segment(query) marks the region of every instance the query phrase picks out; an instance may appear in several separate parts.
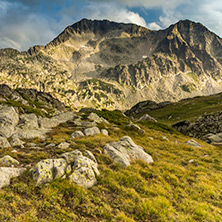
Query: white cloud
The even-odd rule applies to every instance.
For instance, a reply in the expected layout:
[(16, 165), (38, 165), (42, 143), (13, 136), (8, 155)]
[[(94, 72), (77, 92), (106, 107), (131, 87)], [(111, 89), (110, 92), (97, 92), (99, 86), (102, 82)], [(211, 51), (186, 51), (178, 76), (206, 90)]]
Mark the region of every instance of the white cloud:
[(118, 22), (132, 23), (143, 26), (146, 26), (146, 22), (139, 14), (129, 10), (116, 4), (110, 3), (102, 3), (98, 4), (94, 3), (92, 3), (85, 7), (81, 15), (84, 17), (84, 15), (87, 15), (87, 18), (96, 19), (106, 19)]
[(149, 23), (147, 26), (149, 29), (154, 30), (160, 30), (161, 28), (162, 27), (155, 22), (151, 22), (153, 23)]

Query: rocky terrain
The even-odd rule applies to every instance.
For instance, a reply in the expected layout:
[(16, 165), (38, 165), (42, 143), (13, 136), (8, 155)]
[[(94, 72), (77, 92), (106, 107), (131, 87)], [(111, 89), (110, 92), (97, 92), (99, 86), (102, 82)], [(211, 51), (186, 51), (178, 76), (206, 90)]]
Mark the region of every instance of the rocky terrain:
[[(100, 110), (85, 108), (78, 112), (74, 112), (49, 94), (34, 90), (20, 89), (13, 90), (6, 85), (0, 85), (1, 100), (0, 109), (0, 221), (89, 221), (164, 221), (203, 221), (207, 218), (211, 221), (218, 221), (222, 219), (221, 208), (221, 149), (199, 140), (182, 135), (172, 128), (160, 122), (147, 114), (139, 115), (133, 120), (129, 118), (120, 111)], [(156, 108), (156, 104), (149, 102), (152, 106)], [(165, 109), (167, 105), (158, 108)]]
[(101, 21), (84, 19), (67, 28), (51, 42), (45, 46), (33, 46), (26, 52), (22, 52), (12, 49), (0, 49), (0, 82), (8, 84), (11, 88), (33, 88), (40, 91), (49, 92), (66, 104), (74, 108), (78, 108), (86, 106), (91, 107), (114, 109), (124, 109), (129, 108), (141, 101), (150, 100), (157, 102), (178, 100), (199, 95), (208, 95), (222, 91), (221, 82), (222, 44), (221, 38), (211, 32), (201, 24), (186, 20), (177, 23), (164, 30), (154, 31), (132, 24), (115, 23), (105, 20)]

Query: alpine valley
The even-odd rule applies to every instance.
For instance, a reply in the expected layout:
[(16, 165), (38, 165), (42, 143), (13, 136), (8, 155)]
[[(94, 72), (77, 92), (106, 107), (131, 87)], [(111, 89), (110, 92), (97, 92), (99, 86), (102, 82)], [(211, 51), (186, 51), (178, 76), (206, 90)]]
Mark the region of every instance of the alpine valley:
[(45, 46), (35, 46), (26, 51), (22, 52), (9, 48), (0, 50), (0, 83), (6, 84), (12, 88), (31, 88), (49, 93), (72, 108), (89, 107), (126, 110), (130, 108), (137, 103), (146, 100), (151, 100), (156, 102), (169, 101), (176, 101), (194, 96), (215, 94), (222, 91), (222, 39), (202, 25), (188, 20), (180, 21), (164, 30), (155, 31), (133, 24), (127, 24), (111, 22), (107, 20), (100, 21), (83, 19), (67, 28), (55, 39)]

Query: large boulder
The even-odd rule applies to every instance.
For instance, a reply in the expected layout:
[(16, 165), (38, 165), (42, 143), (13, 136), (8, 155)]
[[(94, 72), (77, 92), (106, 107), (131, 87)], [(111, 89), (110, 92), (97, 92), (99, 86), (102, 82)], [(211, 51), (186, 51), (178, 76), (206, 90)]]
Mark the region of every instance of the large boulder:
[(86, 188), (90, 188), (97, 183), (96, 176), (100, 175), (97, 162), (93, 154), (89, 151), (85, 151), (84, 155), (78, 150), (73, 150), (75, 151), (68, 152), (61, 155), (59, 159), (48, 159), (40, 161), (33, 169), (33, 178), (36, 182), (36, 185), (40, 185), (51, 181), (56, 178), (60, 178), (67, 177), (71, 180), (70, 181), (74, 183), (82, 186)]
[(26, 169), (27, 168), (16, 168), (4, 167), (0, 167), (0, 188), (3, 188), (1, 187), (6, 186), (10, 184), (11, 177), (12, 178), (17, 177), (21, 175)]
[(15, 130), (15, 126), (17, 125), (19, 120), (19, 116), (14, 107), (5, 105), (0, 105), (0, 135), (5, 137), (8, 138), (13, 134)]
[(92, 128), (88, 128), (84, 130), (84, 134), (87, 136), (93, 136), (101, 133), (98, 127), (90, 127)]
[(113, 142), (106, 144), (104, 148), (104, 152), (105, 154), (110, 156), (114, 161), (115, 162), (119, 163), (125, 167), (127, 167), (129, 166), (131, 161), (138, 159), (140, 159), (148, 163), (152, 163), (153, 161), (152, 157), (144, 151), (142, 147), (138, 145), (135, 144), (132, 139), (128, 136), (124, 136), (117, 142)]

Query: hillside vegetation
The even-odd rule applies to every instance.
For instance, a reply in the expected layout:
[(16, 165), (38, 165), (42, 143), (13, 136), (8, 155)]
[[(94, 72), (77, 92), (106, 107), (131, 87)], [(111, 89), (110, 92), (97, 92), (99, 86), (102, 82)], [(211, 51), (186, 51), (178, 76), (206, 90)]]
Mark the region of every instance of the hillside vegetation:
[[(133, 129), (129, 130), (124, 126), (131, 121), (117, 111), (108, 111), (104, 110), (95, 112), (108, 120), (110, 124), (99, 124), (99, 128), (106, 127), (109, 132), (109, 136), (100, 135), (71, 139), (70, 134), (78, 128), (71, 122), (61, 124), (49, 132), (45, 141), (38, 139), (27, 141), (37, 144), (38, 149), (32, 149), (27, 147), (15, 149), (18, 151), (13, 153), (12, 148), (0, 149), (0, 156), (10, 155), (24, 164), (33, 165), (43, 159), (56, 157), (62, 153), (76, 149), (83, 150), (90, 150), (95, 156), (98, 161), (100, 174), (97, 185), (89, 189), (75, 185), (64, 179), (58, 179), (48, 184), (36, 187), (28, 170), (19, 177), (12, 180), (10, 186), (0, 189), (0, 221), (11, 222), (30, 221), (34, 222), (59, 221), (110, 221), (115, 222), (149, 221), (156, 222), (175, 221), (179, 222), (198, 221), (222, 221), (222, 173), (222, 151), (220, 147), (216, 147), (197, 140), (203, 146), (198, 148), (183, 144), (191, 138), (182, 135), (164, 124), (145, 121), (137, 124), (145, 131), (143, 135), (138, 131)], [(118, 164), (102, 152), (103, 148), (107, 142), (117, 141), (124, 135), (130, 136), (135, 143), (143, 147), (145, 151), (153, 157), (154, 163), (148, 164), (140, 160), (133, 162), (129, 167), (125, 168)], [(70, 142), (70, 147), (66, 149), (45, 147), (51, 143), (58, 144), (65, 141)], [(169, 107), (164, 107), (169, 112), (165, 116), (172, 115), (172, 122), (177, 120)], [(163, 113), (156, 117), (164, 119)], [(88, 114), (81, 114), (84, 120)], [(185, 118), (181, 113), (180, 119)], [(195, 99), (197, 106), (199, 100)], [(187, 101), (183, 101), (184, 107)]]

